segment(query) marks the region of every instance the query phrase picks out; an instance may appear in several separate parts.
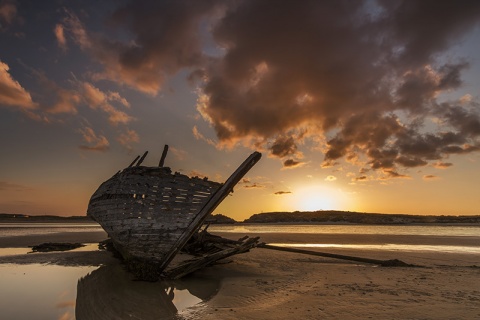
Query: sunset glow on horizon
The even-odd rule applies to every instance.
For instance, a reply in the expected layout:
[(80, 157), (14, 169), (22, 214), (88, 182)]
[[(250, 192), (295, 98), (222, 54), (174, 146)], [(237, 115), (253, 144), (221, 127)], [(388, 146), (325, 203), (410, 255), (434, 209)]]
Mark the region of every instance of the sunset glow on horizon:
[(222, 183), (255, 150), (264, 156), (215, 211), (241, 221), (258, 212), (334, 210), (433, 215), (480, 215), (480, 30), (480, 1), (339, 1), (335, 0), (275, 1), (258, 0), (168, 1), (66, 1), (4, 0), (0, 2), (0, 153), (0, 212), (29, 214), (84, 215), (91, 195), (101, 183), (131, 163), (135, 157), (149, 151), (144, 165), (157, 166), (164, 144), (171, 146), (165, 164), (183, 174), (205, 176)]

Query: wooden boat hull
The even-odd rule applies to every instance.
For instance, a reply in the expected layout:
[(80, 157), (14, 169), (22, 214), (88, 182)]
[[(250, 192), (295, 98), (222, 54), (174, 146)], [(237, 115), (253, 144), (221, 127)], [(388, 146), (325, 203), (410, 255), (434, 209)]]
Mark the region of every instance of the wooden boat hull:
[(213, 193), (217, 191), (221, 184), (197, 178), (193, 178), (180, 174), (171, 174), (169, 168), (130, 167), (115, 175), (101, 185), (91, 198), (87, 214), (100, 224), (109, 235), (117, 249), (125, 259), (136, 259), (152, 261), (163, 261), (183, 234), (193, 228), (192, 223), (196, 215), (207, 202)]
[[(127, 168), (119, 172), (99, 186), (91, 198), (88, 206), (87, 215), (100, 224), (110, 237), (115, 247), (127, 262), (130, 270), (146, 279), (154, 279), (162, 276), (162, 272), (193, 235), (197, 233), (206, 218), (231, 191), (238, 182), (261, 158), (261, 153), (255, 152), (247, 158), (227, 180), (224, 185), (196, 177), (192, 178), (178, 173), (172, 174), (170, 169), (165, 167), (155, 167), (133, 166), (136, 160)], [(221, 256), (226, 256), (247, 250), (254, 244), (246, 243), (231, 252), (226, 252)]]

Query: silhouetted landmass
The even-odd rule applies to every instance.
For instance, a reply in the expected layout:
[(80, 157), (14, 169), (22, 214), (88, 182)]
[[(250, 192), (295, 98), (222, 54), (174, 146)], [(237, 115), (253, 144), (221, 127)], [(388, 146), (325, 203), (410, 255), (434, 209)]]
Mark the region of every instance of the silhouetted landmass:
[[(291, 212), (270, 212), (254, 214), (242, 223), (340, 223), (365, 224), (465, 224), (480, 224), (480, 215), (474, 215), (470, 216), (464, 215), (457, 216), (449, 215), (419, 215), (397, 214), (365, 213), (344, 211), (327, 210), (329, 211), (323, 211), (303, 212), (299, 211)], [(11, 222), (13, 223), (26, 222), (93, 222), (93, 220), (86, 216), (73, 216), (67, 217), (50, 215), (32, 216), (21, 214), (14, 214), (0, 213), (0, 222)], [(206, 222), (213, 224), (228, 224), (241, 223), (233, 219), (222, 214), (215, 214), (208, 218)]]
[(69, 217), (50, 215), (36, 215), (16, 214), (0, 213), (0, 222), (10, 222), (14, 223), (27, 222), (93, 222), (93, 220), (86, 216), (69, 216)]
[(436, 216), (397, 214), (364, 213), (344, 211), (326, 211), (304, 212), (294, 211), (296, 212), (269, 212), (256, 214), (245, 220), (244, 223), (342, 223), (365, 224), (404, 224), (425, 223), (448, 224), (455, 223), (475, 224), (480, 223), (480, 215), (470, 216), (448, 216), (444, 215)]
[(229, 217), (222, 214), (216, 214), (209, 217), (207, 218), (206, 222), (212, 224), (232, 224), (237, 223), (237, 221)]

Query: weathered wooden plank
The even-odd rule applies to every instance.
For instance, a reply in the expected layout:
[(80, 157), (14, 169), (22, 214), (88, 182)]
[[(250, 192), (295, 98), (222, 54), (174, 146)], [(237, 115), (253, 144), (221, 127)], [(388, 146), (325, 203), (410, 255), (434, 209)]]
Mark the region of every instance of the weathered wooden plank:
[(165, 158), (166, 158), (169, 146), (167, 145), (165, 145), (163, 150), (161, 158), (159, 162), (159, 167), (163, 167), (164, 165)]

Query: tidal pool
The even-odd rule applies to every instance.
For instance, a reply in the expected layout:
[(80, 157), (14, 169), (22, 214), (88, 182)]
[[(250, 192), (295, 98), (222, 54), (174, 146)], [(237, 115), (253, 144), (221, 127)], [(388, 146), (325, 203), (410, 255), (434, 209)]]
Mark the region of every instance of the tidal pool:
[(130, 273), (126, 272), (121, 264), (102, 266), (67, 266), (32, 264), (0, 264), (0, 319), (56, 319), (61, 320), (80, 319), (182, 319), (181, 315), (191, 307), (208, 300), (218, 292), (220, 285), (220, 280), (195, 277), (189, 277), (181, 280), (152, 282), (135, 281)]

